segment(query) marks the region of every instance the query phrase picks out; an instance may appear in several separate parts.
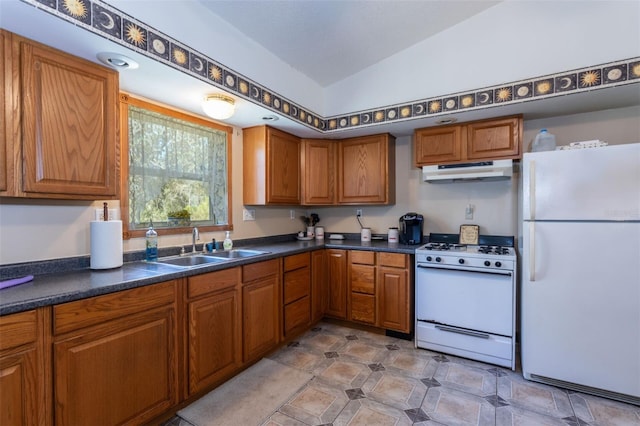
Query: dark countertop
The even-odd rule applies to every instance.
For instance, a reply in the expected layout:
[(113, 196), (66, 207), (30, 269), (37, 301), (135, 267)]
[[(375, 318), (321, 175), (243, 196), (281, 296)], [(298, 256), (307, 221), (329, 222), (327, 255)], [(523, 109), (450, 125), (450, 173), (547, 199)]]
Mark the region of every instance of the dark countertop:
[[(35, 272), (28, 272), (35, 277), (33, 281), (0, 290), (0, 316), (24, 311), (40, 307), (58, 304), (143, 286), (179, 278), (186, 277), (272, 259), (294, 254), (326, 248), (349, 249), (410, 254), (415, 254), (416, 245), (389, 244), (385, 241), (373, 241), (369, 243), (363, 243), (358, 240), (327, 240), (323, 242), (309, 241), (295, 241), (233, 246), (236, 248), (249, 248), (268, 252), (268, 253), (247, 258), (234, 259), (229, 261), (188, 268), (182, 268), (142, 261), (125, 262), (122, 267), (108, 270), (75, 269), (70, 271), (38, 274)], [(22, 265), (21, 271), (28, 270), (28, 265)]]

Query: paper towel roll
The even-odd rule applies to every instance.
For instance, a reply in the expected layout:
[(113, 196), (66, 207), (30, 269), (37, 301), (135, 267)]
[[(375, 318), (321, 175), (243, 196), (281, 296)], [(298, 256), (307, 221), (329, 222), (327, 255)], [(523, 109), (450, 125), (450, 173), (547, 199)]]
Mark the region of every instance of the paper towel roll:
[(110, 220), (108, 221), (91, 221), (90, 226), (90, 242), (91, 246), (90, 255), (90, 269), (107, 269), (120, 267), (123, 263), (122, 221), (118, 220)]

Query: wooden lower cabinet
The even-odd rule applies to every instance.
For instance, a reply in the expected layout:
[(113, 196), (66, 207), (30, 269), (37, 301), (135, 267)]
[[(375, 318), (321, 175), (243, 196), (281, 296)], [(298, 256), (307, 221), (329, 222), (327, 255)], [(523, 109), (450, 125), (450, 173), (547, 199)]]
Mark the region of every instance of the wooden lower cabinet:
[(276, 259), (243, 266), (242, 271), (243, 338), (243, 361), (248, 362), (258, 359), (276, 346), (280, 340), (280, 316), (280, 299), (281, 289), (280, 260)]
[(24, 425), (51, 424), (50, 369), (46, 367), (48, 359), (44, 346), (43, 331), (46, 315), (50, 310), (46, 308), (41, 308), (36, 310), (32, 310), (0, 317), (0, 425)]
[(327, 279), (328, 274), (327, 269), (327, 250), (322, 249), (311, 252), (311, 320), (313, 324), (319, 321), (323, 318), (327, 311), (328, 290)]
[(377, 326), (405, 333), (411, 332), (411, 312), (412, 302), (410, 289), (411, 275), (409, 255), (393, 253), (378, 253), (377, 288), (377, 311), (378, 317)]
[(349, 268), (348, 272), (349, 294), (349, 320), (365, 323), (371, 325), (376, 325), (376, 252), (368, 251), (351, 250), (349, 253)]
[(328, 300), (326, 313), (329, 316), (340, 319), (347, 319), (347, 251), (340, 249), (327, 249), (327, 264)]
[(95, 425), (142, 424), (167, 411), (178, 402), (178, 351), (176, 302), (177, 298), (177, 280), (163, 283), (53, 306), (53, 354), (55, 411), (55, 425)]
[(284, 325), (283, 334), (283, 338), (289, 338), (306, 330), (310, 324), (311, 316), (311, 275), (310, 253), (301, 253), (295, 255), (284, 257), (283, 288), (283, 321)]
[(240, 302), (241, 268), (237, 267), (220, 271), (195, 276), (188, 278), (187, 297), (187, 392), (188, 396), (207, 389), (229, 377), (242, 367), (241, 307)]

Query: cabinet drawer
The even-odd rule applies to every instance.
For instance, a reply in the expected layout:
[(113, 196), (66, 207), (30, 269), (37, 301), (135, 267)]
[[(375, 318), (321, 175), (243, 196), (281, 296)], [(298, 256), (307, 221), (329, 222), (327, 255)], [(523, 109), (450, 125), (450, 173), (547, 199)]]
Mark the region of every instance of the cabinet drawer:
[(192, 298), (200, 296), (234, 286), (240, 282), (240, 268), (238, 267), (229, 269), (195, 276), (188, 278), (188, 297)]
[(350, 275), (351, 291), (360, 293), (375, 294), (375, 267), (367, 265), (351, 265), (350, 270)]
[(0, 349), (1, 350), (19, 346), (28, 343), (37, 341), (37, 316), (35, 310), (23, 312), (0, 317)]
[(366, 322), (364, 323), (375, 324), (375, 296), (366, 294), (352, 293), (351, 298), (351, 319), (355, 321)]
[(284, 310), (284, 324), (285, 334), (298, 327), (308, 325), (310, 321), (310, 299), (308, 296), (286, 306)]
[(176, 290), (177, 280), (151, 285), (133, 289), (62, 304), (53, 307), (53, 329), (55, 335), (94, 325), (117, 318), (147, 310), (157, 306), (174, 303), (176, 298)]
[(252, 264), (248, 265), (242, 267), (242, 279), (243, 283), (244, 283), (279, 273), (279, 265), (280, 259), (273, 259), (275, 260), (266, 261)]
[(284, 280), (284, 304), (287, 304), (293, 301), (300, 299), (301, 297), (308, 296), (310, 291), (310, 281), (309, 268), (305, 268), (285, 273)]
[(380, 252), (378, 255), (378, 264), (381, 266), (385, 266), (401, 268), (406, 268), (408, 267), (407, 263), (408, 257), (407, 255), (399, 253), (393, 253)]
[(349, 254), (351, 263), (374, 265), (375, 263), (375, 252), (369, 251), (363, 251), (353, 250), (349, 252)]
[(304, 267), (308, 267), (310, 263), (310, 258), (309, 253), (302, 253), (296, 255), (288, 256), (284, 258), (284, 271), (286, 272), (290, 271)]

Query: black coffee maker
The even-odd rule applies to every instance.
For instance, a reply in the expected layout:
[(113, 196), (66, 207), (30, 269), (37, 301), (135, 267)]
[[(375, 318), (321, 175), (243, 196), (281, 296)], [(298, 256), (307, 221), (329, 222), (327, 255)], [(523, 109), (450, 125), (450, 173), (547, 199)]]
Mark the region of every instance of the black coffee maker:
[(399, 222), (399, 240), (401, 244), (417, 245), (422, 243), (423, 231), (423, 222), (424, 220), (422, 215), (414, 212), (409, 212), (400, 217)]

